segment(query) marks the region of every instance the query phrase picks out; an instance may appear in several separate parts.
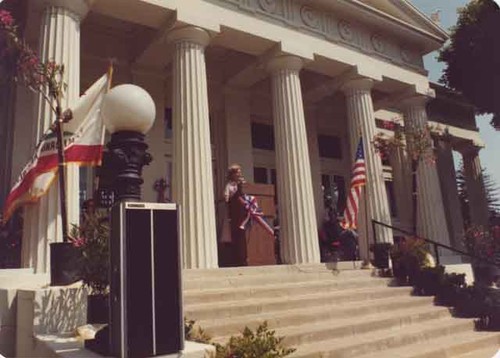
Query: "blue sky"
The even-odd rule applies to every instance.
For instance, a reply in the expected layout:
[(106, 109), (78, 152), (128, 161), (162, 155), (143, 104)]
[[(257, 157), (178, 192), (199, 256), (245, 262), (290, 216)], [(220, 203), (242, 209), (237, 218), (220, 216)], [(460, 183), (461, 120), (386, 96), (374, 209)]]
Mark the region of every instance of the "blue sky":
[[(500, 161), (497, 156), (500, 152), (500, 131), (496, 131), (489, 125), (490, 116), (477, 116), (477, 124), (480, 130), (481, 135), (486, 144), (485, 148), (481, 150), (480, 155), (482, 166), (486, 168), (488, 172), (500, 187)], [(409, 0), (424, 13), (428, 15), (440, 9), (441, 26), (447, 30), (457, 22), (457, 8), (461, 7), (468, 3), (468, 0)], [(432, 81), (436, 81), (440, 78), (444, 65), (436, 61), (436, 54), (432, 53), (425, 57), (425, 66), (429, 72), (429, 76)]]

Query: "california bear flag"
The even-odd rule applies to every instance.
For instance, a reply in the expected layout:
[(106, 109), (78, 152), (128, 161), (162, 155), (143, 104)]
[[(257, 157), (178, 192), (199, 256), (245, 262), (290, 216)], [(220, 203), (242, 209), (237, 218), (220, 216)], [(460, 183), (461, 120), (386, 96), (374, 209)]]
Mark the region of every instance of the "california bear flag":
[[(73, 119), (65, 126), (65, 130), (71, 130), (72, 134), (64, 133), (65, 159), (67, 163), (77, 163), (81, 165), (99, 165), (101, 161), (104, 135), (104, 131), (100, 111), (103, 99), (109, 87), (110, 75), (106, 74), (94, 83), (72, 108)], [(49, 130), (42, 138), (36, 148), (33, 156), (24, 168), (15, 184), (11, 190), (6, 200), (3, 213), (3, 220), (7, 221), (16, 209), (25, 204), (37, 202), (47, 191), (56, 178), (58, 169), (57, 146), (55, 133)]]

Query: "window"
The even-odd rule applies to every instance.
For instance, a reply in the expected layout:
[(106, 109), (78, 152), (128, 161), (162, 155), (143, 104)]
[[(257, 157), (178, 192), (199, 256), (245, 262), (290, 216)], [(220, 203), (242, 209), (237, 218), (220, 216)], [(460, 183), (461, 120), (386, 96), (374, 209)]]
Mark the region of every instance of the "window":
[(331, 205), (336, 208), (338, 213), (341, 214), (345, 210), (346, 202), (346, 193), (345, 180), (343, 176), (323, 174), (321, 178), (323, 190), (324, 202), (325, 207)]
[(252, 143), (253, 148), (263, 149), (268, 150), (275, 150), (274, 134), (273, 127), (270, 125), (258, 123), (252, 123), (251, 127)]
[(164, 115), (164, 139), (171, 139), (173, 135), (172, 128), (172, 109), (170, 108), (165, 108)]
[(399, 214), (397, 214), (397, 209), (395, 196), (394, 191), (394, 186), (392, 181), (385, 181), (386, 190), (389, 204), (390, 214), (391, 212), (391, 217), (395, 217)]
[(276, 169), (269, 168), (263, 167), (254, 167), (254, 181), (255, 183), (266, 184), (273, 184), (275, 193), (274, 200), (274, 201), (276, 205), (278, 200), (277, 189), (277, 180)]
[(254, 182), (257, 183), (267, 184), (268, 182), (268, 178), (267, 169), (262, 167), (254, 167)]
[(341, 141), (339, 137), (334, 136), (322, 135), (318, 135), (318, 141), (319, 151), (320, 157), (336, 159), (342, 159), (342, 154)]

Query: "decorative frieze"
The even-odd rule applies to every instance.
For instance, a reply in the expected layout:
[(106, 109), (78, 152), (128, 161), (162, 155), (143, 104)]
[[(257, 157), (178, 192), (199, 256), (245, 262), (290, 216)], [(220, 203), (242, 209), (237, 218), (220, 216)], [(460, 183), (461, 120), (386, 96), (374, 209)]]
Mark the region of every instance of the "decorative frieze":
[(321, 21), (319, 12), (315, 9), (309, 6), (302, 6), (300, 10), (300, 12), (301, 18), (305, 25), (315, 29), (320, 29), (321, 25)]
[(262, 10), (263, 10), (270, 13), (274, 13), (276, 9), (277, 3), (277, 1), (275, 0), (258, 0), (258, 2)]
[(423, 59), (418, 53), (402, 46), (398, 42), (379, 33), (374, 33), (368, 28), (358, 23), (351, 22), (349, 19), (341, 18), (333, 12), (314, 7), (301, 0), (211, 0), (211, 1), (228, 5), (236, 5), (240, 10), (252, 12), (255, 16), (276, 21), (280, 21), (289, 26), (307, 31), (333, 42), (345, 44), (358, 50), (413, 69), (419, 71), (423, 71)]
[(353, 41), (354, 37), (354, 32), (351, 23), (344, 20), (340, 20), (338, 27), (340, 35), (344, 40), (349, 42)]
[(374, 34), (371, 38), (371, 42), (375, 51), (380, 53), (384, 53), (386, 50), (386, 43), (384, 38), (378, 34)]

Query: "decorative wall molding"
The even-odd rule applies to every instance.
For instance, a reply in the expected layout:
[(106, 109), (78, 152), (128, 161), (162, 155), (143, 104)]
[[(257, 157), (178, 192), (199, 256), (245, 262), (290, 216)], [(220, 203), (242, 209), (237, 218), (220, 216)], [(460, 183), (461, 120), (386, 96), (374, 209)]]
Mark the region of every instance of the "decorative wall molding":
[(424, 69), (422, 56), (382, 33), (376, 32), (352, 19), (339, 17), (333, 12), (313, 7), (306, 0), (207, 0), (212, 2), (230, 6), (251, 13), (255, 16), (264, 20), (278, 21), (286, 25), (301, 31), (306, 31), (329, 41), (345, 45), (367, 54), (387, 60), (401, 66), (408, 67), (419, 72), (423, 73)]
[(260, 0), (258, 1), (261, 8), (263, 10), (269, 13), (274, 13), (275, 9), (276, 9), (277, 1), (275, 0)]

